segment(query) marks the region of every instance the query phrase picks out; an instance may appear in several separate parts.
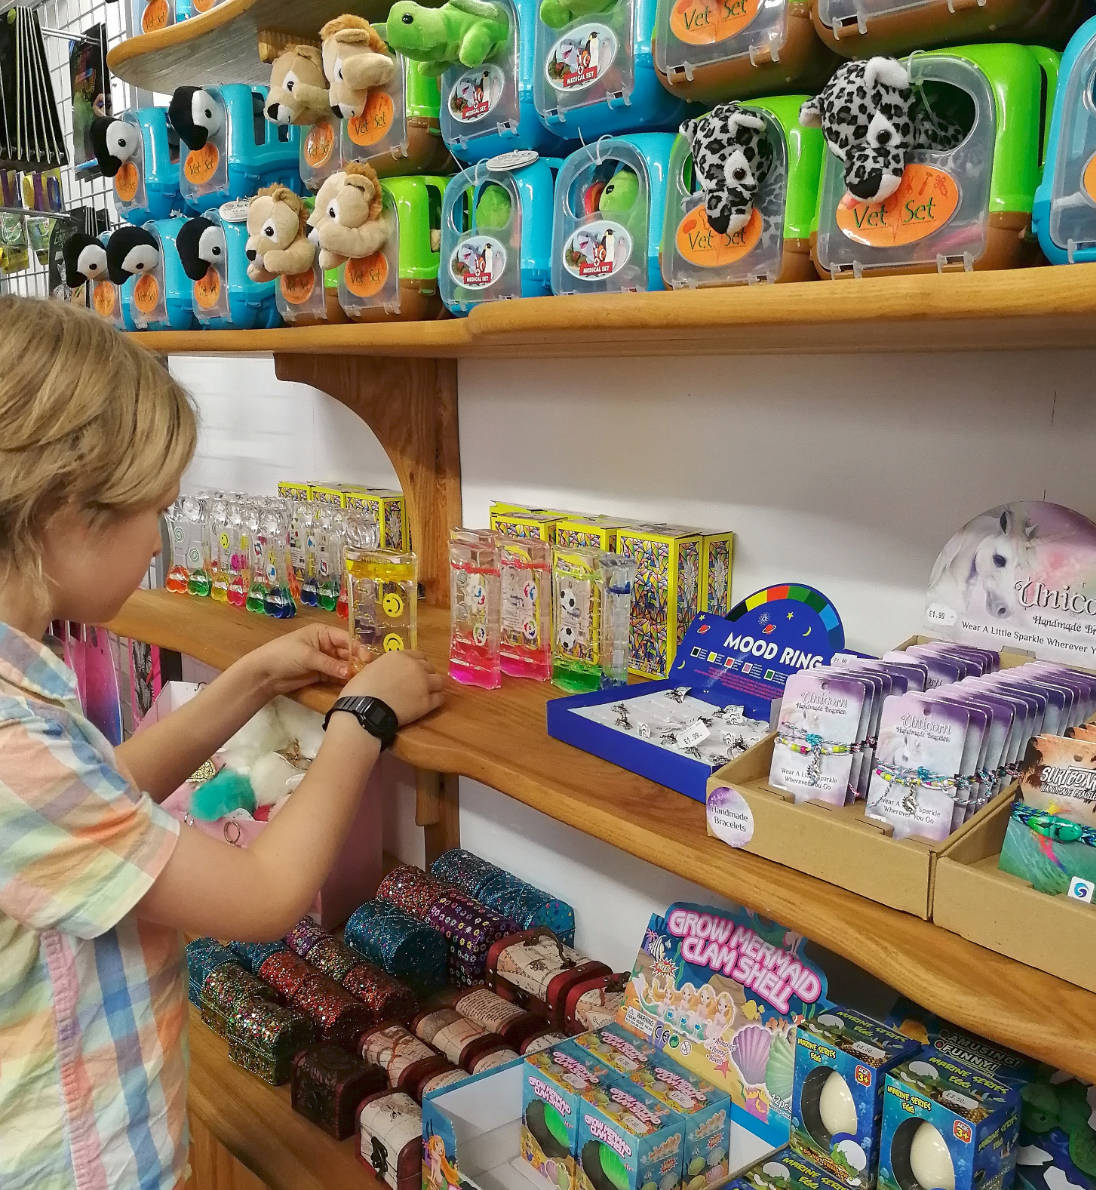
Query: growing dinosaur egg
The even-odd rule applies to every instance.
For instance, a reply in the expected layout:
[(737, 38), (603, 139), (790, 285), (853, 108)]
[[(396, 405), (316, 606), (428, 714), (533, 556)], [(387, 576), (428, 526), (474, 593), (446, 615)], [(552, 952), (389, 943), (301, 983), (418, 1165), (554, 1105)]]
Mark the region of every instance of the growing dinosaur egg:
[(919, 1186), (926, 1190), (955, 1190), (955, 1174), (953, 1162), (944, 1138), (936, 1127), (924, 1120), (916, 1128), (910, 1145), (909, 1162), (911, 1172)]
[(842, 1076), (836, 1071), (831, 1071), (826, 1078), (820, 1092), (818, 1107), (822, 1125), (831, 1136), (855, 1136), (857, 1131), (857, 1118), (854, 1100), (847, 1084)]

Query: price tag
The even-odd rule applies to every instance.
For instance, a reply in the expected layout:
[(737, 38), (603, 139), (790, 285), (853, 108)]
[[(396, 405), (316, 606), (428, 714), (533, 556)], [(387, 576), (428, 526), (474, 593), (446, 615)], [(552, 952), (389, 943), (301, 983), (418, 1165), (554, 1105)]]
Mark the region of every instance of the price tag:
[(675, 735), (676, 742), (683, 747), (695, 747), (709, 737), (711, 731), (701, 720), (697, 719)]

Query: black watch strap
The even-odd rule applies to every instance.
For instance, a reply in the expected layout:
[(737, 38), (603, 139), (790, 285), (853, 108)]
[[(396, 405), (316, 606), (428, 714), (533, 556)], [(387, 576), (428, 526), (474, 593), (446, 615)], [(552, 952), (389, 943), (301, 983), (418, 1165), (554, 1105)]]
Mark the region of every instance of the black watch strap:
[(340, 712), (351, 714), (357, 719), (363, 729), (380, 741), (382, 750), (387, 749), (393, 742), (399, 727), (398, 719), (394, 711), (381, 699), (370, 696), (348, 696), (337, 699), (325, 717), (323, 726), (325, 731), (333, 714)]

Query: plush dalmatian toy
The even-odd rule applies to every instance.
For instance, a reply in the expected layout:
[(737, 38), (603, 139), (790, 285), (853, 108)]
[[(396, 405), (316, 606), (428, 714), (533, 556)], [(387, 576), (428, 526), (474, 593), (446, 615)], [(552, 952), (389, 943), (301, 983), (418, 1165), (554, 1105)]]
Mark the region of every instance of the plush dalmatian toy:
[(828, 147), (844, 164), (844, 179), (849, 196), (856, 202), (883, 202), (900, 186), (909, 152), (916, 149), (943, 150), (955, 147), (964, 137), (959, 127), (929, 112), (923, 103), (917, 102), (906, 66), (894, 59), (876, 56), (865, 61), (843, 62), (820, 94), (802, 105), (799, 117), (802, 126), (821, 127)]
[(705, 207), (709, 226), (718, 234), (733, 234), (745, 226), (751, 218), (758, 189), (769, 173), (772, 162), (772, 147), (765, 133), (765, 121), (754, 111), (733, 101), (722, 103), (702, 118), (685, 121), (678, 130), (688, 140), (693, 159), (695, 176), (705, 197)]

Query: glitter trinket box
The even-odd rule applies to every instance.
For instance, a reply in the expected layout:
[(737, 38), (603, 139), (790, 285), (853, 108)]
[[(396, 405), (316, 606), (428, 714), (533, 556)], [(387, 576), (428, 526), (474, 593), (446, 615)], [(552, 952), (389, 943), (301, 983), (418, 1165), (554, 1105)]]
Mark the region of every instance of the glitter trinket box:
[(218, 967), (226, 964), (238, 962), (236, 954), (212, 938), (204, 937), (190, 942), (186, 947), (186, 958), (188, 970), (188, 997), (195, 1006), (199, 1006), (201, 988), (209, 974)]
[(548, 930), (539, 929), (524, 932), (495, 943), (489, 951), (486, 967), (487, 982), (497, 994), (539, 1014), (558, 1028), (563, 1028), (568, 993), (577, 985), (599, 976), (613, 974), (606, 965), (586, 958), (565, 945)]
[(430, 909), (441, 896), (453, 890), (453, 885), (419, 868), (408, 865), (399, 865), (387, 875), (378, 888), (376, 897), (386, 901), (421, 921), (427, 920)]
[(402, 983), (379, 968), (359, 958), (358, 962), (345, 976), (342, 981), (343, 987), (358, 999), (369, 1009), (372, 1019), (371, 1024), (377, 1024), (383, 1021), (409, 1022), (418, 1010), (418, 1003), (414, 993)]
[(445, 938), (448, 944), (448, 972), (450, 981), (467, 987), (482, 981), (488, 952), (493, 943), (514, 933), (515, 927), (512, 923), (465, 894), (453, 892), (443, 896), (431, 907), (428, 917), (429, 925)]
[(229, 948), (236, 957), (238, 962), (253, 974), (257, 974), (263, 963), (271, 956), (285, 951), (286, 947), (283, 940), (259, 943), (234, 941), (229, 943)]
[(323, 1040), (354, 1046), (360, 1036), (372, 1026), (373, 1022), (370, 1010), (334, 980), (317, 972), (305, 978), (293, 997), (292, 1006), (307, 1015), (314, 1021)]
[(268, 984), (287, 1002), (291, 1002), (304, 980), (317, 973), (315, 968), (291, 951), (286, 950), (278, 953), (265, 960), (258, 972), (261, 979)]
[(322, 973), (341, 985), (349, 971), (362, 960), (357, 953), (334, 937), (328, 936), (315, 943), (308, 952), (307, 961)]
[(296, 1053), (317, 1040), (316, 1025), (306, 1016), (297, 1010), (269, 1002), (248, 1000), (233, 1009), (228, 1018), (229, 1059), (275, 1086), (288, 1081)]
[(291, 1102), (294, 1109), (330, 1134), (339, 1141), (353, 1134), (357, 1127), (357, 1112), (362, 1099), (388, 1088), (384, 1073), (379, 1067), (371, 1066), (338, 1044), (325, 1042), (302, 1049), (293, 1060), (291, 1076)]
[(445, 984), (448, 948), (445, 939), (431, 927), (385, 901), (373, 900), (362, 905), (352, 914), (345, 927), (344, 941), (368, 961), (383, 969), (418, 993), (431, 993)]
[(221, 1037), (227, 1036), (227, 1024), (229, 1016), (236, 1006), (248, 1001), (275, 1001), (277, 996), (272, 989), (235, 962), (222, 964), (209, 974), (202, 987), (199, 1000), (201, 1016), (204, 1023)]

